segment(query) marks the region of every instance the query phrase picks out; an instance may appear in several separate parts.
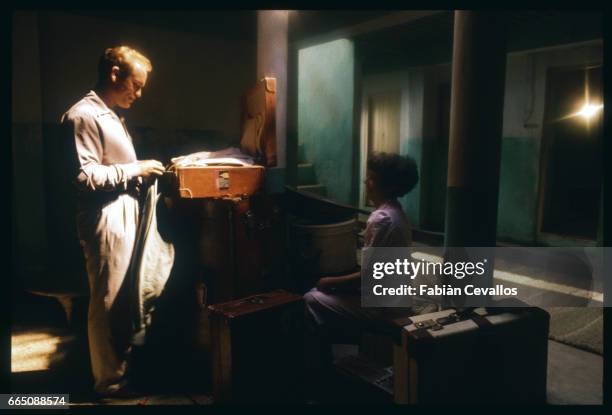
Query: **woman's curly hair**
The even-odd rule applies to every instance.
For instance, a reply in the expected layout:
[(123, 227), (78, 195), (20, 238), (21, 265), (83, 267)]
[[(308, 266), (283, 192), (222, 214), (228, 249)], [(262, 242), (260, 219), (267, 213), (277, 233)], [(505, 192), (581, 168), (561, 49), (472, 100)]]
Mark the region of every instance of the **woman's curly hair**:
[(393, 198), (401, 197), (411, 191), (416, 185), (419, 178), (417, 166), (416, 162), (409, 156), (402, 156), (398, 154), (394, 154), (382, 152), (377, 152), (369, 156), (367, 164), (367, 169), (375, 174), (377, 187), (387, 196)]

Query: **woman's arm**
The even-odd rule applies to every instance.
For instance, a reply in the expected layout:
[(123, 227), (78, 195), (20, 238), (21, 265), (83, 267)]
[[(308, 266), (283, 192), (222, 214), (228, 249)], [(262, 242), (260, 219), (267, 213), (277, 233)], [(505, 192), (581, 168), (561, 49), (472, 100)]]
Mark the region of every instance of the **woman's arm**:
[(329, 277), (325, 277), (321, 278), (317, 284), (317, 288), (321, 291), (326, 292), (354, 292), (359, 291), (360, 287), (361, 279), (360, 280), (361, 275), (360, 272), (355, 272), (350, 274), (339, 276)]

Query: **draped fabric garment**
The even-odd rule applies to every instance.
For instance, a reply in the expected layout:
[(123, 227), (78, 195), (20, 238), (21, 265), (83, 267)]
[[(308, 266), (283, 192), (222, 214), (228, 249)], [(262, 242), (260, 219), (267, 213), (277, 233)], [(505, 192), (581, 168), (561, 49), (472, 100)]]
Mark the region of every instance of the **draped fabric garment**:
[(152, 184), (148, 186), (136, 237), (129, 274), (131, 286), (131, 317), (134, 329), (133, 338), (133, 344), (141, 345), (145, 343), (147, 330), (150, 326), (157, 301), (162, 294), (172, 270), (175, 256), (174, 245), (169, 241), (164, 239), (158, 230), (158, 217), (157, 213), (158, 205), (163, 208), (163, 202), (159, 202), (161, 195), (158, 191), (158, 183), (156, 178)]

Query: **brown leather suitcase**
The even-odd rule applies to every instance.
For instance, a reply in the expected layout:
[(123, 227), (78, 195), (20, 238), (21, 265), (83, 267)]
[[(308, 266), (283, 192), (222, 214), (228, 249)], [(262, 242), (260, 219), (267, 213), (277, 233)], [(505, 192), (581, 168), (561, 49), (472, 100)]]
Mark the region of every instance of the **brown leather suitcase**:
[(212, 197), (216, 198), (237, 196), (242, 197), (253, 195), (263, 187), (265, 168), (262, 166), (227, 166), (184, 167), (175, 169), (178, 182), (178, 191), (181, 198), (208, 198)]
[(298, 402), (302, 390), (303, 358), (303, 328), (304, 306), (302, 296), (279, 290), (228, 302), (209, 306), (212, 340), (213, 391), (215, 403), (265, 403)]
[(272, 288), (278, 288), (283, 272), (284, 248), (283, 244), (285, 231), (283, 214), (277, 202), (272, 196), (258, 194), (246, 199), (204, 199), (198, 201), (199, 226), (198, 259), (203, 268), (207, 290), (207, 303), (212, 304), (227, 301), (253, 294)]
[(221, 164), (217, 165), (175, 167), (173, 171), (175, 178), (175, 186), (181, 198), (202, 198), (247, 197), (253, 195), (263, 188), (265, 167), (273, 167), (277, 164), (276, 145), (276, 120), (275, 116), (276, 88), (276, 78), (264, 78), (248, 91), (243, 100), (242, 121), (242, 135), (240, 143), (240, 148), (242, 152), (254, 157), (255, 165), (245, 166)]

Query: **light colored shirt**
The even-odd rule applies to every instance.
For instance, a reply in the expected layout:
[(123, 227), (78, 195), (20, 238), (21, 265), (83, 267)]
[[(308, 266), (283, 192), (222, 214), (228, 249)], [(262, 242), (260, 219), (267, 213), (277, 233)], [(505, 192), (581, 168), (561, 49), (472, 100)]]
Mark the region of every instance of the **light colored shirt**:
[(412, 238), (411, 225), (401, 206), (397, 200), (382, 203), (373, 213), (369, 216), (364, 234), (364, 247), (404, 247), (412, 245)]
[(94, 91), (90, 91), (86, 96), (70, 108), (62, 117), (61, 124), (73, 127), (79, 169), (76, 179), (80, 189), (93, 191), (102, 190), (112, 191), (117, 190), (126, 190), (130, 179), (134, 178), (138, 171), (137, 160), (131, 137), (128, 132), (123, 120), (119, 118), (115, 112), (108, 108), (102, 100)]
[(112, 250), (113, 241), (126, 233), (128, 228), (134, 228), (137, 221), (138, 202), (128, 191), (128, 186), (138, 181), (138, 167), (136, 154), (131, 137), (122, 119), (112, 110), (103, 101), (93, 90), (70, 108), (62, 117), (61, 124), (70, 133), (68, 139), (74, 141), (74, 170), (70, 173), (74, 179), (78, 188), (77, 225), (79, 237), (86, 240), (95, 240), (105, 252)]

